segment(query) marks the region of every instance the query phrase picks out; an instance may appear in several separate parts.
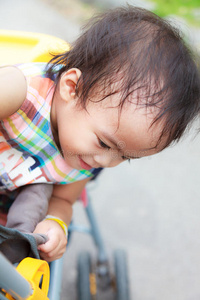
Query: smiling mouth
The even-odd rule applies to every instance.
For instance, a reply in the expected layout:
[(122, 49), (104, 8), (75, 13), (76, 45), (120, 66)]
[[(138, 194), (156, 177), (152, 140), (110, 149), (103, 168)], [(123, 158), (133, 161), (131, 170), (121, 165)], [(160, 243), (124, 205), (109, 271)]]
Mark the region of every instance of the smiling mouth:
[(79, 157), (79, 161), (80, 161), (81, 168), (85, 170), (89, 170), (93, 168), (93, 167), (89, 165), (81, 159), (80, 155)]

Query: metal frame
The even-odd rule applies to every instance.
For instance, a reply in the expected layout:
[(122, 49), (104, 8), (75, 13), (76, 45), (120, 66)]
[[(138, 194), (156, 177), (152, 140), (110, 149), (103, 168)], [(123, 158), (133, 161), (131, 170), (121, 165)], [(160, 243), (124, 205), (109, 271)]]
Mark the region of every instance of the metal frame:
[[(0, 253), (0, 288), (4, 289), (17, 300), (27, 299), (30, 295), (31, 297), (32, 291), (31, 286), (27, 280), (19, 274), (10, 262), (4, 257), (2, 253)], [(0, 299), (3, 300), (8, 299), (1, 292), (0, 295)]]

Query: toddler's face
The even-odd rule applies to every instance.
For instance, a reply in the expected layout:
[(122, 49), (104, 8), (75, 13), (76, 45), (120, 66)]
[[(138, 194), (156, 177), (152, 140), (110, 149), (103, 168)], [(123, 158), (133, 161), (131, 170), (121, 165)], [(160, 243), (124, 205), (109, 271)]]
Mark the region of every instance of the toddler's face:
[(87, 106), (87, 111), (77, 105), (77, 99), (66, 104), (65, 109), (58, 110), (58, 115), (57, 122), (60, 146), (64, 157), (69, 166), (76, 169), (87, 169), (103, 167), (113, 167), (128, 159), (134, 159), (146, 156), (152, 155), (162, 150), (163, 146), (163, 141), (157, 145), (162, 126), (159, 122), (150, 127), (152, 121), (155, 117), (155, 112), (145, 108), (135, 106), (135, 104), (129, 103), (124, 105), (121, 113), (119, 112), (118, 103), (118, 95), (116, 94), (100, 102), (89, 102)]

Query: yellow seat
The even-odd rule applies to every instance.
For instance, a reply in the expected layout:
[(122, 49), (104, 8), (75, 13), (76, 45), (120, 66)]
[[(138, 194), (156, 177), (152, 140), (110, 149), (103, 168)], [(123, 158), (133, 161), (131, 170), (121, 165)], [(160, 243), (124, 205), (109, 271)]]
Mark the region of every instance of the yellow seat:
[(69, 44), (61, 39), (53, 36), (39, 33), (25, 32), (20, 31), (4, 30), (0, 30), (0, 65), (10, 65), (18, 63), (35, 62), (48, 62), (52, 58), (52, 54), (57, 54), (69, 50)]

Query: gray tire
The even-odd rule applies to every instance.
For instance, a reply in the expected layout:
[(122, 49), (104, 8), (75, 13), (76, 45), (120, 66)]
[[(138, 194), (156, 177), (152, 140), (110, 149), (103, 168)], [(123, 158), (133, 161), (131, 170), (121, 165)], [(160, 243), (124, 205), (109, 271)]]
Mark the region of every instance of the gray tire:
[(78, 296), (78, 300), (91, 300), (90, 285), (90, 280), (89, 278), (91, 270), (91, 262), (90, 255), (88, 252), (84, 252), (80, 254), (78, 258), (78, 278), (77, 282)]
[(129, 282), (128, 278), (128, 274), (127, 261), (126, 252), (120, 249), (119, 250), (115, 250), (114, 255), (114, 265), (115, 271), (116, 291), (116, 295), (115, 299), (118, 300), (130, 300)]

